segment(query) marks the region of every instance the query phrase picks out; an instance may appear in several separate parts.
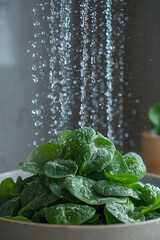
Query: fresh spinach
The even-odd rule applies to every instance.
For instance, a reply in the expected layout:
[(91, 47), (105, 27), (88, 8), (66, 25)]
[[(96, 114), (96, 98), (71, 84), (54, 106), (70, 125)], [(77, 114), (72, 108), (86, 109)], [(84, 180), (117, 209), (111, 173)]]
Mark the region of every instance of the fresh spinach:
[(105, 204), (108, 198), (105, 197), (99, 194), (94, 191), (94, 187), (95, 181), (91, 179), (86, 178), (81, 176), (75, 176), (73, 177), (67, 177), (64, 182), (64, 185), (66, 189), (78, 199), (82, 201), (91, 205), (101, 205)]
[(40, 165), (44, 164), (44, 163), (49, 161), (52, 160), (56, 160), (60, 158), (63, 149), (60, 144), (52, 142), (48, 142), (50, 143), (45, 143), (40, 145), (32, 151), (29, 155), (27, 159), (27, 164), (32, 163), (36, 163)]
[(80, 152), (79, 156), (78, 157), (78, 162), (82, 165), (80, 166), (79, 167), (79, 174), (82, 175), (86, 176), (92, 172), (96, 172), (94, 171), (100, 172), (104, 171), (104, 169), (108, 166), (111, 161), (115, 151), (115, 148), (112, 142), (107, 139), (103, 137), (96, 137), (92, 142), (92, 143), (88, 145), (84, 145), (84, 146)]
[(141, 157), (141, 156), (138, 155), (138, 154), (131, 152), (128, 153), (123, 156), (125, 162), (128, 167), (129, 170), (128, 171), (129, 173), (134, 175), (134, 176), (138, 177), (139, 180), (143, 178), (145, 176), (146, 172), (146, 166), (145, 166), (143, 161)]
[(78, 169), (78, 167), (76, 163), (73, 161), (68, 159), (66, 160), (60, 160), (50, 161), (46, 163), (45, 162), (44, 169), (44, 173), (47, 177), (54, 178), (63, 178), (71, 175), (75, 175)]
[(121, 183), (114, 182), (110, 182), (105, 180), (100, 180), (94, 184), (94, 190), (99, 194), (110, 197), (110, 196), (117, 197), (126, 197), (126, 196), (134, 198), (139, 200), (140, 199), (138, 194), (137, 193), (132, 187), (132, 186)]
[(43, 163), (42, 165), (35, 162), (30, 162), (32, 163), (25, 163), (22, 165), (21, 166), (22, 170), (26, 172), (28, 172), (34, 174), (44, 174), (43, 167)]
[(89, 224), (104, 224), (129, 223), (143, 221), (149, 219), (154, 219), (159, 217), (160, 201), (160, 189), (150, 184), (144, 184), (140, 181), (146, 173), (146, 168), (141, 157), (137, 154), (132, 152), (128, 153), (123, 156), (117, 151), (113, 143), (99, 132), (96, 133), (93, 128), (81, 128), (73, 131), (65, 130), (58, 136), (56, 141), (42, 144), (33, 150), (29, 155), (26, 162), (21, 165), (22, 170), (34, 174), (33, 176), (23, 179), (18, 177), (16, 183), (9, 177), (0, 183), (0, 217), (4, 217), (13, 220), (66, 225)]
[(79, 154), (83, 146), (92, 142), (96, 135), (95, 131), (91, 128), (81, 128), (73, 131), (69, 134), (66, 140), (67, 140), (66, 145), (66, 149), (64, 158), (67, 159), (77, 160)]
[(32, 222), (32, 221), (22, 216), (17, 216), (13, 217), (8, 216), (4, 217), (4, 218), (16, 221), (21, 221), (28, 222)]
[(71, 204), (61, 204), (47, 208), (44, 209), (45, 215), (46, 220), (47, 218), (48, 223), (53, 224), (72, 225), (78, 225), (82, 224), (87, 221), (93, 217), (95, 213), (95, 209), (92, 207), (85, 205), (79, 205), (73, 204), (69, 203)]
[(9, 200), (8, 200), (1, 205), (0, 208), (0, 217), (11, 216), (15, 216), (18, 212), (18, 210), (20, 206), (20, 202), (19, 197), (15, 197), (13, 198)]
[(106, 178), (110, 179), (111, 180), (120, 182), (125, 183), (130, 183), (135, 182), (139, 180), (139, 178), (130, 172), (128, 167), (124, 159), (121, 154), (117, 151), (115, 151), (114, 155), (111, 162), (110, 163), (105, 169), (105, 174)]
[[(144, 221), (145, 219), (144, 215), (135, 211), (134, 210), (134, 206), (132, 202), (128, 199), (126, 199), (126, 202), (122, 203), (118, 202), (117, 199), (109, 198), (108, 197), (108, 201), (105, 206), (105, 212), (104, 210), (105, 215), (107, 216), (107, 211), (112, 215), (113, 215), (114, 218), (123, 223), (130, 223)], [(106, 216), (106, 222), (108, 220), (108, 216), (107, 218)]]
[(14, 182), (12, 178), (7, 178), (1, 182), (0, 187), (0, 196), (5, 195), (18, 195), (19, 191), (18, 190), (17, 184)]

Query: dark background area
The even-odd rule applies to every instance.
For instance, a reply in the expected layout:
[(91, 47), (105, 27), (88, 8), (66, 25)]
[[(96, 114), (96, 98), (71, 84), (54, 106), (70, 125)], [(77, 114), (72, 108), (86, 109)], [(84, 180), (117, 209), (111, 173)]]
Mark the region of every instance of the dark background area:
[(159, 64), (160, 58), (160, 13), (159, 15), (160, 2), (157, 0), (151, 1), (147, 0), (138, 1), (132, 0), (127, 2), (127, 10), (129, 18), (126, 26), (125, 61), (125, 83), (129, 83), (123, 87), (125, 87), (124, 102), (124, 126), (125, 130), (129, 132), (129, 139), (125, 141), (125, 151), (135, 151), (140, 153), (140, 144), (141, 134), (143, 130), (150, 128), (150, 124), (148, 120), (148, 111), (149, 107), (158, 102), (160, 102), (160, 68)]

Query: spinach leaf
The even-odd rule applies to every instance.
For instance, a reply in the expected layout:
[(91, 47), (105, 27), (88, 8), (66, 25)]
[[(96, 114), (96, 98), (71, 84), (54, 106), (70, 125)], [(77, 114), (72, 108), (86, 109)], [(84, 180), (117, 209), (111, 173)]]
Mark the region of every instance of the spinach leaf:
[(114, 155), (110, 163), (105, 169), (106, 174), (109, 173), (113, 175), (119, 173), (128, 173), (128, 168), (121, 154), (117, 151), (115, 151)]
[(53, 224), (72, 225), (77, 225), (82, 224), (87, 221), (94, 216), (95, 212), (95, 209), (92, 207), (84, 205), (68, 204), (61, 204), (47, 208), (44, 209), (45, 215), (46, 220), (47, 218), (48, 223)]
[(111, 156), (109, 157), (112, 158), (116, 149), (115, 148), (114, 144), (108, 139), (107, 138), (98, 136), (99, 137), (96, 137), (93, 141), (93, 142), (95, 145), (95, 147), (100, 148), (104, 148), (109, 152), (107, 153)]
[(106, 207), (104, 207), (104, 213), (107, 225), (108, 224), (114, 224), (121, 223), (121, 221), (120, 221), (116, 218), (108, 211)]
[(18, 213), (19, 215), (23, 215), (24, 217), (31, 218), (31, 216), (32, 216), (34, 212), (39, 211), (41, 208), (46, 207), (49, 205), (53, 204), (54, 203), (58, 200), (58, 197), (56, 196), (52, 193), (49, 191), (47, 191), (43, 193), (34, 199), (26, 205), (21, 209), (20, 210)]
[(94, 185), (94, 189), (97, 193), (102, 195), (105, 196), (122, 196), (127, 196), (132, 197), (139, 200), (140, 199), (136, 191), (135, 192), (131, 186), (120, 183), (105, 181), (107, 180), (102, 180), (97, 182)]
[(44, 169), (44, 173), (47, 177), (54, 178), (63, 178), (71, 175), (75, 175), (78, 169), (78, 167), (76, 163), (73, 161), (68, 159), (66, 160), (60, 160), (50, 161), (46, 163), (45, 162)]
[(154, 186), (154, 185), (149, 184), (145, 184), (145, 185), (142, 192), (142, 199), (149, 205), (147, 206), (143, 206), (138, 209), (141, 209), (141, 213), (145, 214), (152, 211), (160, 208), (160, 190), (159, 188)]
[(59, 198), (61, 198), (68, 201), (72, 203), (74, 203), (78, 204), (80, 201), (76, 198), (69, 192), (64, 188), (63, 184), (60, 185), (59, 183), (59, 185), (54, 182), (53, 182), (49, 184), (49, 187), (52, 192), (53, 193)]
[(0, 198), (0, 206), (9, 200), (10, 200), (16, 197), (15, 195), (1, 195)]
[(159, 194), (152, 204), (151, 204), (148, 206), (144, 206), (140, 207), (141, 211), (142, 214), (146, 214), (147, 213), (155, 210), (160, 209), (160, 194)]
[(155, 211), (151, 211), (153, 212), (149, 212), (145, 214), (145, 220), (155, 219), (160, 218), (160, 213), (159, 213)]
[(27, 204), (31, 202), (42, 194), (48, 190), (48, 188), (45, 181), (43, 181), (38, 178), (36, 180), (29, 182), (28, 182), (26, 186), (23, 190), (19, 197), (20, 197), (21, 203), (22, 203), (22, 207), (26, 206)]
[(32, 222), (32, 221), (22, 216), (17, 216), (13, 217), (7, 216), (3, 218), (8, 219), (16, 221), (21, 221), (28, 222)]
[(115, 153), (110, 163), (105, 169), (105, 174), (106, 178), (112, 180), (112, 181), (116, 181), (124, 183), (130, 183), (138, 181), (139, 179), (138, 177), (130, 173), (128, 167), (123, 158), (121, 154), (117, 151), (115, 151)]
[(20, 207), (20, 204), (19, 197), (15, 197), (7, 201), (0, 206), (0, 217), (10, 216), (14, 216), (18, 214), (17, 213)]
[(102, 137), (96, 137), (91, 144), (85, 145), (84, 145), (79, 154), (78, 158), (77, 163), (79, 167), (79, 175), (83, 175), (86, 176), (92, 172), (98, 171), (96, 172), (103, 172), (103, 171), (109, 164), (112, 158), (115, 151), (115, 147), (114, 147), (113, 143), (106, 138)]
[(139, 180), (139, 178), (132, 174), (126, 173), (117, 173), (113, 175), (107, 172), (105, 172), (106, 179), (107, 178), (111, 179), (110, 180), (119, 182), (124, 183), (131, 183), (135, 182)]
[(123, 156), (124, 160), (128, 167), (128, 172), (131, 174), (135, 175), (139, 179), (143, 178), (146, 173), (146, 168), (141, 157), (138, 154), (131, 152), (129, 153), (128, 153)]
[(13, 180), (12, 178), (7, 178), (1, 182), (0, 187), (0, 196), (3, 195), (18, 195), (19, 192), (18, 191), (17, 185), (16, 184)]
[(68, 135), (66, 145), (66, 150), (64, 158), (66, 159), (70, 159), (75, 160), (77, 159), (81, 149), (84, 145), (89, 144), (91, 143), (96, 135), (95, 131), (91, 128), (81, 128), (73, 131)]
[(100, 214), (95, 214), (92, 218), (87, 221), (87, 224), (98, 224), (99, 220), (100, 220), (101, 216)]
[(160, 188), (157, 187), (151, 184), (147, 183), (148, 184), (145, 184), (142, 190), (142, 196), (141, 196), (144, 201), (149, 205), (153, 203), (160, 194)]
[(64, 185), (66, 189), (78, 199), (82, 201), (91, 205), (102, 205), (106, 203), (108, 198), (104, 197), (100, 195), (94, 191), (94, 187), (95, 181), (91, 179), (86, 178), (79, 176), (75, 176), (73, 177), (67, 177), (64, 182)]
[(32, 151), (29, 155), (27, 159), (27, 164), (32, 163), (34, 163), (33, 162), (41, 165), (51, 160), (55, 160), (60, 159), (63, 148), (58, 144), (53, 142), (49, 142), (40, 145)]
[(66, 146), (65, 145), (67, 141), (68, 136), (70, 135), (72, 131), (70, 130), (66, 130), (64, 131), (59, 134), (56, 142), (62, 146)]
[(125, 203), (119, 203), (116, 199), (108, 198), (108, 202), (106, 203), (105, 208), (104, 214), (106, 215), (106, 221), (108, 220), (107, 213), (108, 212), (112, 215), (119, 221), (123, 223), (130, 223), (144, 221), (145, 219), (144, 215), (140, 213), (134, 211), (134, 206), (132, 202), (128, 199), (127, 200)]
[(17, 180), (16, 181), (17, 191), (19, 195), (22, 191), (24, 187), (24, 183), (21, 176), (18, 176)]
[(44, 174), (43, 167), (44, 166), (35, 162), (31, 163), (26, 164), (28, 163), (23, 163), (23, 165), (21, 165), (21, 169), (26, 172), (28, 172), (34, 174)]

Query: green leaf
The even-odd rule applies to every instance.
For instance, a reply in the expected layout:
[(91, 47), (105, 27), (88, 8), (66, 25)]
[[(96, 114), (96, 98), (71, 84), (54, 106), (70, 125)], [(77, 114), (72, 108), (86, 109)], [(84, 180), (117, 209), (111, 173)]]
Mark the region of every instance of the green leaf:
[(53, 182), (49, 184), (49, 187), (52, 193), (56, 195), (57, 197), (62, 198), (63, 197), (62, 190), (62, 186), (57, 184), (58, 183)]
[(47, 162), (51, 160), (56, 160), (60, 158), (63, 149), (59, 144), (52, 142), (48, 142), (50, 143), (45, 143), (40, 145), (32, 151), (29, 155), (27, 159), (27, 164), (35, 162), (33, 163), (42, 164), (42, 165)]
[(66, 143), (68, 137), (71, 133), (73, 131), (69, 130), (66, 130), (64, 131), (59, 134), (56, 142), (59, 144), (63, 145), (63, 147)]
[(106, 178), (107, 178), (113, 181), (116, 181), (124, 183), (130, 183), (135, 182), (139, 180), (139, 178), (131, 173), (129, 171), (128, 167), (123, 158), (121, 154), (117, 151), (115, 151), (115, 153), (110, 163), (105, 169), (105, 174)]
[(106, 223), (109, 224), (114, 224), (121, 223), (118, 219), (113, 216), (107, 209), (108, 208), (104, 207), (104, 214), (106, 219)]
[(30, 217), (32, 216), (34, 212), (38, 211), (42, 208), (46, 207), (51, 204), (55, 203), (57, 201), (58, 197), (54, 195), (54, 194), (49, 191), (47, 191), (43, 193), (34, 199), (21, 209), (20, 210), (18, 213), (20, 215), (22, 215), (28, 218), (32, 218)]
[(143, 187), (142, 198), (146, 203), (147, 201), (148, 206), (144, 206), (140, 207), (141, 211), (141, 213), (145, 214), (152, 211), (159, 209), (160, 209), (160, 190), (159, 188), (154, 186), (154, 185), (149, 184), (145, 184), (144, 189)]
[(22, 191), (24, 187), (24, 184), (21, 176), (18, 176), (17, 180), (16, 181), (17, 191), (19, 195)]
[(115, 151), (114, 155), (109, 165), (105, 168), (105, 172), (110, 174), (113, 175), (117, 174), (118, 173), (128, 173), (128, 168), (121, 154), (117, 151)]
[(32, 222), (32, 221), (22, 216), (17, 216), (13, 217), (7, 216), (3, 218), (8, 219), (16, 221), (21, 221), (28, 222)]
[(99, 194), (110, 197), (111, 196), (115, 197), (119, 196), (124, 197), (122, 196), (126, 197), (126, 196), (135, 198), (136, 199), (140, 199), (137, 193), (133, 189), (132, 187), (121, 183), (111, 182), (104, 180), (103, 180), (96, 182), (94, 185), (94, 190)]
[(111, 179), (109, 180), (125, 183), (131, 183), (135, 182), (139, 180), (139, 178), (132, 174), (126, 173), (118, 173), (113, 175), (107, 172), (105, 172), (106, 179), (107, 178)]
[(154, 130), (155, 129), (157, 132), (157, 134), (160, 134), (160, 105), (159, 103), (154, 105), (149, 109), (148, 116)]
[(96, 135), (95, 131), (91, 128), (82, 128), (72, 131), (68, 136), (66, 144), (66, 154), (65, 159), (71, 158), (69, 159), (75, 160), (77, 159), (81, 149), (84, 145), (89, 144), (91, 143)]
[(94, 191), (94, 187), (95, 181), (91, 179), (86, 178), (79, 176), (75, 176), (77, 177), (67, 177), (64, 182), (64, 185), (66, 189), (78, 199), (82, 201), (91, 205), (101, 205), (105, 204), (108, 198), (102, 196), (98, 194)]
[(0, 198), (0, 207), (2, 205), (9, 200), (13, 199), (14, 197), (15, 199), (15, 195), (1, 195)]
[(45, 162), (44, 169), (44, 173), (47, 177), (54, 178), (63, 178), (71, 175), (75, 175), (78, 169), (78, 168), (77, 164), (73, 161), (68, 159), (69, 160), (60, 160), (50, 161), (46, 163)]
[(46, 182), (41, 180), (39, 178), (37, 179), (33, 180), (35, 181), (28, 182), (26, 186), (23, 190), (19, 197), (20, 197), (20, 199), (22, 203), (22, 207), (26, 206), (27, 204), (31, 202), (38, 197), (48, 190), (48, 187), (46, 186)]
[(95, 209), (92, 207), (84, 205), (68, 204), (60, 204), (49, 208), (45, 208), (44, 210), (45, 214), (45, 218), (47, 219), (48, 223), (53, 224), (72, 225), (77, 225), (82, 224), (87, 221), (94, 216), (95, 212)]
[(77, 163), (79, 167), (79, 175), (83, 175), (86, 176), (92, 172), (96, 172), (95, 171), (99, 172), (103, 172), (104, 168), (108, 166), (111, 161), (112, 158), (115, 151), (115, 148), (113, 144), (107, 138), (101, 137), (96, 137), (91, 144), (85, 145), (84, 145), (79, 154), (78, 158)]
[(19, 197), (15, 197), (7, 201), (0, 206), (0, 217), (10, 216), (14, 216), (17, 215), (18, 209), (19, 211), (20, 204)]
[(160, 213), (159, 213), (155, 211), (151, 211), (153, 212), (149, 212), (145, 214), (145, 220), (155, 219), (160, 218)]
[(7, 178), (1, 182), (0, 187), (0, 196), (3, 195), (18, 195), (19, 192), (18, 191), (17, 185), (16, 184), (13, 180), (12, 178)]
[(24, 163), (21, 167), (21, 169), (26, 172), (28, 172), (34, 174), (44, 174), (43, 169), (43, 165), (38, 164), (35, 162), (31, 163), (28, 163), (30, 164)]
[(63, 184), (59, 184), (59, 186), (57, 183), (53, 182), (49, 184), (49, 187), (53, 194), (54, 194), (59, 198), (63, 198), (61, 199), (66, 200), (72, 203), (74, 203), (78, 204), (80, 201), (76, 198), (69, 192), (64, 188)]
[(92, 218), (87, 221), (87, 224), (97, 224), (100, 219), (101, 215), (99, 214), (95, 214)]
[[(107, 211), (112, 215), (119, 221), (123, 223), (130, 223), (144, 221), (145, 219), (144, 215), (140, 213), (134, 211), (134, 206), (130, 200), (128, 198), (127, 201), (125, 203), (121, 203), (116, 200), (117, 199), (108, 198), (108, 201), (105, 206), (106, 211), (103, 212), (106, 214), (107, 214)], [(106, 218), (106, 222), (108, 220), (107, 216)]]
[(108, 155), (109, 153), (111, 158), (112, 158), (116, 149), (115, 148), (114, 144), (107, 138), (98, 136), (98, 137), (95, 138), (93, 142), (94, 142), (95, 146), (98, 148), (104, 148), (108, 150)]
[(123, 156), (124, 160), (128, 167), (128, 171), (129, 173), (134, 175), (140, 179), (141, 179), (145, 176), (146, 172), (146, 168), (141, 157), (137, 154), (132, 152), (130, 152), (128, 153)]
[(142, 194), (141, 196), (144, 201), (149, 205), (153, 203), (160, 194), (160, 188), (157, 187), (151, 184), (147, 183), (148, 184), (145, 184), (142, 190)]

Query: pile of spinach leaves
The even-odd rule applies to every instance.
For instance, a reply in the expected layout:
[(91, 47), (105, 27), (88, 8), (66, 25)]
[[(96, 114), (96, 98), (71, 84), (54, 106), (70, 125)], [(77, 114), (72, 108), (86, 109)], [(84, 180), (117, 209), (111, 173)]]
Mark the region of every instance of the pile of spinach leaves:
[(63, 131), (58, 137), (56, 142), (44, 143), (33, 150), (28, 157), (26, 163), (21, 164), (22, 170), (34, 174), (24, 180), (19, 176), (15, 183), (12, 178), (8, 178), (1, 182), (0, 187), (0, 217), (21, 221), (68, 225), (77, 225), (81, 224), (90, 225), (140, 222), (146, 220), (160, 217), (159, 208), (160, 210), (160, 189), (150, 184), (144, 184), (140, 181), (146, 173), (146, 168), (141, 157), (137, 154), (132, 152), (128, 153), (123, 156), (116, 150), (114, 144), (100, 133), (96, 133), (92, 128), (82, 128), (72, 131)]

